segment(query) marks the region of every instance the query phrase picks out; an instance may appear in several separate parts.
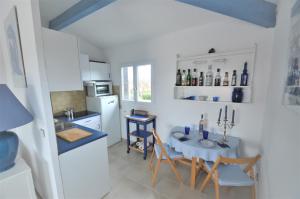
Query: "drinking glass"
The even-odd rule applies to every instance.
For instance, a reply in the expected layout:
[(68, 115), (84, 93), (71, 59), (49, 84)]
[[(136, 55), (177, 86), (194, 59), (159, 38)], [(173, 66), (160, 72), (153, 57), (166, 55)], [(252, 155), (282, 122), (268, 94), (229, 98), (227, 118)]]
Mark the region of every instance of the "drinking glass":
[(208, 139), (208, 136), (209, 132), (205, 130), (203, 130), (203, 139), (206, 139), (204, 140)]
[(186, 126), (185, 129), (185, 135), (189, 135), (190, 129), (190, 127)]

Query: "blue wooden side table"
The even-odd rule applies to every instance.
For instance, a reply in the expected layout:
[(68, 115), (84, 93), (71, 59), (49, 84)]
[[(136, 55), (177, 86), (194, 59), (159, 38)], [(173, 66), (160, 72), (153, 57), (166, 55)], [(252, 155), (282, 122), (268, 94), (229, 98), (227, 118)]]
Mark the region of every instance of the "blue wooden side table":
[[(151, 131), (147, 131), (147, 125), (151, 123), (152, 123), (153, 129), (157, 128), (156, 127), (156, 116), (154, 115), (150, 115), (146, 117), (144, 116), (132, 115), (128, 115), (127, 117), (126, 115), (127, 131), (127, 153), (130, 153), (130, 149), (131, 149), (135, 150), (144, 154), (143, 158), (144, 158), (145, 161), (147, 157), (147, 151), (151, 146), (153, 151), (154, 149), (155, 139)], [(141, 140), (143, 140), (144, 144), (144, 148), (143, 150), (139, 149), (135, 144)], [(134, 131), (130, 131), (130, 123), (132, 123), (136, 124), (136, 130)], [(147, 140), (151, 135), (153, 140), (154, 141), (150, 144), (152, 145), (147, 146)], [(137, 142), (131, 142), (130, 139), (131, 135), (137, 138)], [(143, 130), (139, 129), (141, 124), (143, 126)]]

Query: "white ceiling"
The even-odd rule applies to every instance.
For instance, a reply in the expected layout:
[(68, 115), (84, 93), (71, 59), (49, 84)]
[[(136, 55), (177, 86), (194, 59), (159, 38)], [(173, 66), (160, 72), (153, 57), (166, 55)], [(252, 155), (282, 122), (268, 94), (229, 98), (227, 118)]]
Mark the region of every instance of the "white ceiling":
[(103, 48), (119, 45), (140, 40), (152, 38), (164, 34), (188, 28), (190, 27), (203, 25), (214, 22), (223, 21), (226, 17), (192, 6), (171, 0), (119, 0), (86, 17), (72, 24), (63, 30), (72, 33), (90, 41)]
[[(63, 29), (64, 32), (71, 33), (91, 42), (102, 48), (110, 47), (140, 40), (147, 39), (168, 33), (196, 26), (206, 25), (207, 24), (217, 22), (225, 22), (235, 20), (235, 19), (228, 17), (173, 0), (117, 0), (117, 1), (91, 14)], [(42, 21), (44, 25), (80, 0), (40, 0)], [(275, 0), (267, 0), (270, 1), (277, 1)]]
[(79, 2), (81, 0), (39, 0), (40, 2), (40, 9), (42, 24), (44, 27), (48, 27), (48, 25), (49, 21), (53, 19), (62, 13), (73, 5)]

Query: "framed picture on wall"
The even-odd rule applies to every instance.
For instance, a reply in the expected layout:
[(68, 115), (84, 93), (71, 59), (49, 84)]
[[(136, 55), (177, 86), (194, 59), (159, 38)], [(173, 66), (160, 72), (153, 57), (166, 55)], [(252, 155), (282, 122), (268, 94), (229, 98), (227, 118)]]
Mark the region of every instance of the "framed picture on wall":
[(295, 3), (292, 8), (291, 15), (291, 26), (289, 38), (289, 42), (288, 67), (288, 73), (285, 87), (283, 104), (288, 106), (288, 107), (300, 112), (300, 68), (299, 64), (300, 58), (300, 0), (296, 0)]
[(24, 67), (23, 57), (22, 52), (20, 40), (19, 28), (18, 24), (17, 11), (16, 7), (13, 7), (5, 20), (4, 27), (7, 43), (12, 73), (13, 81), (15, 86), (19, 88), (26, 88), (27, 86), (26, 77)]

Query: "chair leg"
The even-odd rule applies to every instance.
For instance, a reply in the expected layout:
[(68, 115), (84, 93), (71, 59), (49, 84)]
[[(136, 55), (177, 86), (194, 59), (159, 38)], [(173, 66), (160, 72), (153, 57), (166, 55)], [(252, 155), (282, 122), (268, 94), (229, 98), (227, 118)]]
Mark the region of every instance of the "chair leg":
[(219, 185), (217, 180), (214, 180), (214, 184), (215, 192), (216, 199), (220, 199)]
[(159, 168), (160, 168), (160, 164), (162, 159), (162, 154), (161, 154), (156, 164), (156, 166), (152, 179), (152, 186), (154, 187), (156, 180)]
[(202, 184), (201, 183), (200, 191), (203, 192), (203, 191), (207, 185), (209, 181), (211, 178), (211, 174), (209, 173), (206, 177)]
[(256, 199), (256, 194), (255, 185), (253, 185), (251, 189), (252, 189), (252, 199)]
[(150, 160), (149, 164), (149, 168), (152, 172), (153, 165), (153, 162), (155, 153), (154, 149), (153, 149)]
[(194, 157), (193, 156), (192, 161), (190, 179), (190, 188), (193, 189), (195, 188), (196, 178), (196, 169), (197, 159)]
[(175, 164), (174, 166), (174, 162), (167, 157), (167, 160), (170, 165), (170, 166), (172, 170), (175, 174), (177, 179), (180, 183), (184, 183), (183, 182), (182, 178), (180, 174), (177, 170)]

